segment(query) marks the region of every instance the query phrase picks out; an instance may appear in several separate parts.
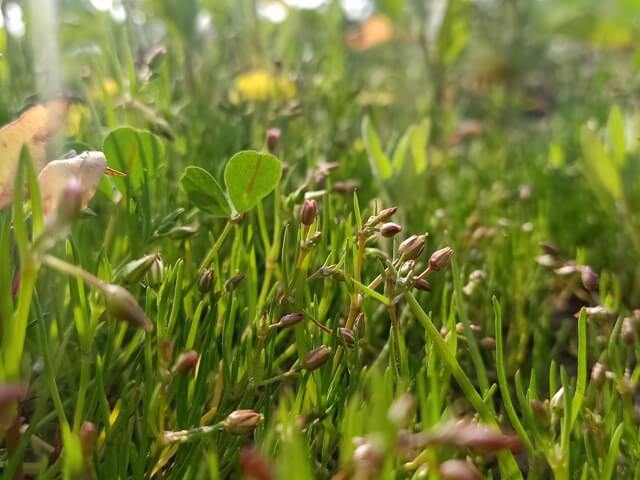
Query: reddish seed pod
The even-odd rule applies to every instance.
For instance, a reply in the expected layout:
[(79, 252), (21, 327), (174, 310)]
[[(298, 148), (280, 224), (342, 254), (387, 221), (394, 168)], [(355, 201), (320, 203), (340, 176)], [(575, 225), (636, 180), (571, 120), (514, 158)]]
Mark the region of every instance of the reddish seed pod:
[(430, 270), (434, 271), (438, 271), (442, 270), (448, 266), (451, 258), (454, 252), (450, 247), (444, 247), (432, 253), (429, 262), (429, 266)]
[(192, 350), (185, 352), (181, 353), (176, 360), (174, 367), (175, 371), (180, 374), (186, 374), (194, 370), (198, 362), (199, 358), (198, 352)]
[(432, 292), (432, 286), (430, 282), (425, 279), (416, 277), (413, 281), (413, 285), (416, 289), (428, 292)]
[(309, 371), (312, 371), (324, 365), (329, 359), (331, 351), (331, 348), (327, 346), (321, 345), (321, 346), (309, 352), (304, 359), (302, 363), (302, 368)]
[(354, 348), (355, 346), (355, 337), (353, 331), (347, 328), (341, 327), (338, 331), (340, 337), (344, 343), (348, 348)]
[(398, 223), (388, 222), (383, 224), (380, 228), (380, 232), (384, 238), (390, 238), (401, 232), (402, 228)]
[(262, 421), (263, 415), (251, 409), (246, 409), (244, 410), (236, 410), (229, 414), (223, 422), (223, 426), (227, 432), (235, 434), (247, 434), (253, 432), (258, 424)]
[(317, 213), (317, 202), (312, 199), (308, 199), (304, 201), (302, 208), (300, 216), (300, 220), (303, 225), (309, 226), (313, 224), (316, 219)]
[(599, 276), (593, 271), (591, 267), (586, 266), (581, 268), (581, 279), (584, 287), (589, 291), (597, 291), (599, 284)]
[(426, 241), (427, 235), (412, 235), (405, 240), (400, 244), (398, 248), (399, 252), (403, 254), (405, 260), (413, 260), (420, 256), (424, 249)]
[(290, 327), (295, 325), (304, 319), (304, 312), (294, 312), (285, 315), (281, 317), (279, 321), (275, 323), (270, 325), (269, 328), (285, 328)]
[(215, 279), (215, 275), (213, 270), (209, 269), (205, 269), (201, 274), (198, 283), (198, 288), (200, 292), (204, 295), (210, 292), (213, 285)]
[(97, 429), (94, 423), (89, 421), (85, 421), (81, 426), (79, 434), (80, 443), (83, 453), (85, 460), (90, 459), (93, 455), (95, 448), (97, 436)]

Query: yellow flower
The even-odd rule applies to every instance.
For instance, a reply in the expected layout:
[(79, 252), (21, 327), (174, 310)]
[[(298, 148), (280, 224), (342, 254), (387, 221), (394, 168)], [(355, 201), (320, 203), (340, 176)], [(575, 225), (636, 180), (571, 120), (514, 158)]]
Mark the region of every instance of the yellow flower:
[(112, 79), (108, 78), (103, 80), (101, 84), (95, 85), (90, 89), (89, 95), (92, 100), (97, 100), (99, 101), (104, 99), (104, 97), (113, 97), (119, 93), (119, 86), (117, 82)]
[(67, 137), (77, 137), (79, 134), (84, 121), (90, 119), (90, 110), (86, 106), (79, 104), (72, 104), (69, 109), (65, 125), (65, 132)]
[(296, 87), (295, 83), (284, 75), (275, 75), (265, 70), (259, 69), (255, 69), (237, 76), (235, 80), (235, 87), (230, 95), (230, 99), (234, 104), (242, 100), (265, 101), (274, 98), (285, 99), (294, 97), (296, 94)]

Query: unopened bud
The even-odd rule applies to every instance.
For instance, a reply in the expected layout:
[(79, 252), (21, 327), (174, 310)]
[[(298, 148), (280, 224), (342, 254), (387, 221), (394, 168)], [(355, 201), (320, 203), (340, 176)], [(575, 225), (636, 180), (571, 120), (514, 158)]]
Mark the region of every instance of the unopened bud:
[(550, 417), (549, 412), (547, 407), (544, 403), (537, 399), (532, 399), (530, 402), (531, 408), (539, 422), (544, 426), (548, 426), (550, 422)]
[(225, 282), (225, 290), (229, 292), (233, 291), (242, 281), (245, 277), (245, 273), (240, 273), (232, 277)]
[(350, 348), (354, 348), (355, 346), (355, 339), (353, 331), (347, 328), (342, 327), (338, 329), (339, 336), (342, 340), (346, 347)]
[(359, 476), (356, 478), (376, 478), (377, 473), (384, 463), (385, 457), (382, 449), (370, 441), (366, 440), (359, 445), (358, 445), (354, 451), (352, 458)]
[(164, 273), (164, 264), (159, 254), (156, 254), (154, 259), (146, 275), (146, 284), (152, 287), (155, 287), (161, 284), (163, 279)]
[(97, 429), (95, 423), (88, 421), (82, 423), (79, 434), (80, 443), (85, 461), (89, 460), (94, 454), (97, 436)]
[(111, 284), (107, 284), (101, 289), (104, 296), (106, 311), (118, 319), (126, 321), (149, 332), (153, 330), (153, 326), (142, 309), (137, 302), (131, 293), (119, 285)]
[(600, 387), (604, 382), (606, 378), (606, 369), (604, 365), (600, 362), (596, 362), (592, 368), (591, 375), (591, 379), (594, 384)]
[(412, 395), (408, 394), (404, 394), (394, 401), (391, 405), (388, 412), (388, 417), (391, 422), (399, 428), (405, 427), (410, 424), (415, 414), (416, 404), (416, 398)]
[(269, 328), (287, 328), (295, 325), (304, 319), (304, 312), (294, 312), (285, 315), (281, 317), (279, 321), (275, 323), (270, 325)]
[(230, 433), (237, 434), (247, 434), (253, 432), (258, 424), (262, 421), (263, 415), (251, 409), (244, 410), (238, 410), (234, 411), (227, 416), (223, 423), (225, 430)]
[(65, 188), (61, 194), (57, 207), (56, 213), (57, 219), (61, 224), (67, 225), (76, 219), (80, 214), (82, 207), (82, 201), (84, 193), (81, 181), (75, 176), (69, 179)]
[(359, 338), (364, 338), (366, 334), (366, 316), (364, 312), (360, 312), (356, 317), (356, 318), (353, 325), (354, 329), (358, 334)]
[(628, 344), (633, 344), (636, 338), (636, 332), (635, 328), (634, 319), (630, 317), (625, 317), (623, 320), (620, 332), (620, 335), (623, 341)]
[(493, 337), (489, 336), (483, 338), (479, 340), (480, 347), (487, 351), (491, 351), (495, 350), (496, 346), (496, 339)]
[(312, 199), (306, 199), (303, 204), (300, 215), (300, 220), (303, 225), (309, 226), (313, 224), (316, 219), (317, 213), (317, 202)]
[(412, 235), (405, 240), (398, 246), (399, 252), (403, 254), (405, 260), (411, 260), (415, 259), (420, 256), (424, 249), (426, 241), (427, 235)]
[(179, 225), (171, 228), (167, 234), (170, 239), (179, 241), (187, 239), (195, 235), (198, 231), (198, 225)]
[(397, 207), (391, 207), (382, 210), (376, 215), (370, 218), (367, 223), (371, 226), (374, 226), (382, 222), (386, 222), (390, 220), (397, 211)]
[(413, 281), (413, 285), (416, 289), (428, 292), (432, 292), (432, 286), (430, 282), (425, 279), (416, 277)]
[(266, 138), (267, 148), (269, 152), (273, 154), (277, 147), (281, 134), (281, 130), (278, 128), (269, 128), (266, 133)]
[(175, 371), (180, 374), (186, 374), (194, 370), (197, 365), (199, 358), (198, 352), (192, 350), (185, 352), (181, 353), (176, 360), (174, 367)]
[(215, 278), (214, 270), (206, 268), (201, 274), (198, 283), (198, 288), (201, 294), (205, 295), (210, 292), (213, 285)]
[(245, 479), (262, 480), (271, 480), (274, 478), (273, 467), (257, 450), (256, 448), (250, 447), (243, 447), (240, 451), (240, 467)]
[(581, 268), (581, 279), (584, 287), (589, 291), (595, 291), (598, 289), (599, 281), (599, 276), (593, 271), (591, 267), (587, 266)]
[(401, 276), (405, 276), (409, 274), (415, 267), (415, 260), (410, 260), (403, 262), (398, 272)]
[(388, 222), (383, 224), (380, 228), (380, 232), (384, 238), (390, 238), (401, 232), (402, 228), (398, 223)]
[(452, 459), (440, 464), (439, 468), (440, 478), (443, 480), (477, 480), (482, 478), (482, 476), (474, 465), (462, 460)]
[(303, 369), (310, 371), (320, 368), (323, 365), (328, 361), (331, 353), (331, 348), (327, 346), (321, 345), (321, 346), (309, 352), (305, 357), (301, 365)]
[(145, 62), (151, 70), (155, 70), (159, 67), (167, 53), (167, 49), (165, 47), (160, 45), (152, 49), (147, 55), (145, 59)]
[(138, 283), (150, 269), (158, 256), (155, 254), (150, 254), (129, 262), (118, 272), (118, 278), (127, 283)]
[(429, 260), (429, 266), (430, 270), (435, 271), (439, 271), (447, 267), (454, 252), (450, 247), (444, 247), (432, 253), (432, 254)]

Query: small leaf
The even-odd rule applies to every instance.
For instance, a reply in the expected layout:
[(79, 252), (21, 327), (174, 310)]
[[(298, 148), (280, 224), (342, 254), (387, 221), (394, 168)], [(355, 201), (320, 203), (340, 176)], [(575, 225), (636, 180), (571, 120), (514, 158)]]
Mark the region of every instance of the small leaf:
[(403, 167), (409, 145), (410, 136), (412, 131), (413, 127), (410, 127), (399, 140), (395, 148), (392, 162), (393, 166), (393, 170), (396, 174), (401, 171)]
[(107, 160), (108, 166), (127, 174), (127, 180), (134, 190), (140, 187), (147, 179), (157, 175), (159, 165), (164, 154), (164, 148), (160, 138), (148, 131), (138, 130), (128, 127), (123, 127), (111, 131), (104, 141), (103, 150)]
[(385, 180), (391, 177), (393, 172), (391, 164), (381, 147), (379, 138), (376, 133), (371, 124), (368, 117), (365, 116), (362, 122), (362, 136), (368, 153), (370, 164), (375, 175), (384, 180)]
[(282, 168), (280, 160), (273, 155), (247, 150), (235, 154), (229, 161), (225, 169), (224, 178), (230, 200), (238, 212), (242, 213), (251, 209), (263, 198), (275, 189), (279, 182), (282, 174)]
[(190, 202), (203, 211), (218, 217), (228, 217), (231, 212), (228, 202), (222, 189), (214, 177), (207, 171), (202, 168), (195, 166), (190, 166), (185, 169), (180, 182)]
[(626, 158), (626, 147), (625, 122), (622, 111), (618, 105), (613, 105), (610, 110), (607, 127), (610, 145), (614, 160), (618, 165), (623, 166)]

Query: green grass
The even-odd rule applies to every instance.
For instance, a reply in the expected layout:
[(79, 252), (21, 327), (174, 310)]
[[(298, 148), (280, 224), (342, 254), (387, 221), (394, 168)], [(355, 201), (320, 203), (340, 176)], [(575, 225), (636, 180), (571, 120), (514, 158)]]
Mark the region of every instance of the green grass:
[[(64, 90), (75, 98), (64, 133), (50, 147), (50, 160), (72, 151), (104, 150), (109, 166), (128, 176), (105, 177), (86, 211), (46, 218), (35, 172), (25, 149), (15, 181), (13, 205), (0, 210), (0, 478), (348, 478), (470, 478), (446, 472), (475, 469), (488, 479), (640, 478), (638, 379), (640, 282), (640, 116), (636, 100), (640, 6), (633, 1), (445, 2), (440, 23), (423, 0), (378, 0), (374, 14), (386, 17), (395, 34), (385, 42), (365, 50), (344, 37), (359, 24), (346, 18), (337, 0), (316, 11), (289, 8), (287, 20), (276, 25), (257, 15), (253, 0), (152, 0), (123, 2), (127, 17), (122, 23), (76, 0), (60, 2), (58, 34)], [(40, 93), (31, 34), (36, 13), (23, 5), (27, 36), (17, 37), (0, 28), (0, 124), (11, 122)], [(443, 265), (430, 262), (431, 253), (448, 246), (456, 253)], [(391, 221), (403, 230), (389, 239), (379, 229)], [(428, 233), (423, 249), (401, 242)], [(471, 416), (484, 427), (457, 422)]]

